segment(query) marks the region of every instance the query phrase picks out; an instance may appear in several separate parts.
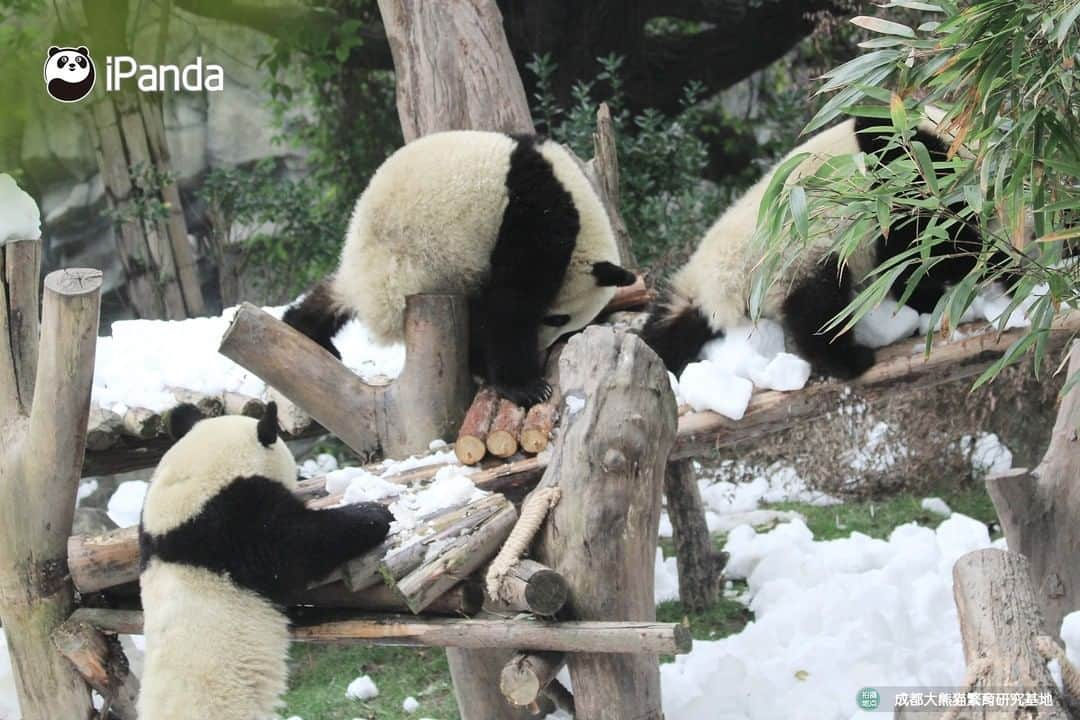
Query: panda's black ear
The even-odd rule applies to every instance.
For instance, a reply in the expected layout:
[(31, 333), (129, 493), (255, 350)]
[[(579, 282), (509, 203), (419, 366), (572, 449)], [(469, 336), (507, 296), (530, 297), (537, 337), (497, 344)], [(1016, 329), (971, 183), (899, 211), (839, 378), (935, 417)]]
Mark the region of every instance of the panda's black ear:
[(76, 52), (88, 57), (89, 55), (88, 48), (84, 46), (80, 46), (76, 48)]
[(175, 442), (187, 434), (193, 426), (204, 418), (201, 412), (195, 405), (188, 403), (183, 403), (173, 408), (168, 414), (166, 422), (167, 435)]
[(622, 287), (631, 285), (636, 282), (637, 276), (632, 272), (622, 267), (607, 261), (603, 261), (592, 264), (592, 273), (596, 279), (598, 287)]
[(56, 46), (51, 46), (48, 51), (48, 56), (51, 57), (60, 52), (60, 48)]
[(259, 442), (266, 447), (272, 447), (278, 438), (277, 407), (276, 402), (271, 401), (267, 403), (263, 414), (257, 424), (257, 434)]

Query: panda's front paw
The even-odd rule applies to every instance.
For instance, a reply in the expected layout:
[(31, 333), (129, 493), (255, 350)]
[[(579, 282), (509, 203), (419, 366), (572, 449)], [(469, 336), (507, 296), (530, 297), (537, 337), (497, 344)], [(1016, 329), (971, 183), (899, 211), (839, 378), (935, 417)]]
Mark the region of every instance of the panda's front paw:
[(546, 401), (551, 397), (552, 388), (542, 377), (524, 384), (511, 386), (495, 383), (494, 388), (499, 395), (526, 409)]
[(391, 524), (395, 518), (387, 506), (376, 502), (366, 502), (349, 506), (350, 520), (356, 524), (356, 531), (360, 534), (363, 545), (367, 548), (373, 547), (382, 541), (387, 536)]

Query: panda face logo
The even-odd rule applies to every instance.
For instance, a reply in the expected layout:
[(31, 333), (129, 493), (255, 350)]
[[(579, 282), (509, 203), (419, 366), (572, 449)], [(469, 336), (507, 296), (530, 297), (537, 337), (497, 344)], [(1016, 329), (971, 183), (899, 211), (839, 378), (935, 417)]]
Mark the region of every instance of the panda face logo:
[(89, 94), (93, 87), (96, 79), (95, 66), (85, 45), (74, 48), (53, 46), (49, 50), (44, 67), (44, 78), (49, 95), (59, 101), (68, 103), (80, 101)]

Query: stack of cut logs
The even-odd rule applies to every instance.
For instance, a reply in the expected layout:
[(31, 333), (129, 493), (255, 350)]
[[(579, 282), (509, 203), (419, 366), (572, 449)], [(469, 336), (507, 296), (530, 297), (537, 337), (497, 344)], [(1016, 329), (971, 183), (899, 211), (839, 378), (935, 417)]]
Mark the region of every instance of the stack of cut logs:
[(473, 465), (480, 462), (487, 454), (503, 459), (511, 457), (520, 450), (533, 455), (542, 452), (548, 445), (558, 414), (559, 392), (554, 390), (549, 400), (526, 409), (498, 396), (492, 388), (484, 387), (478, 392), (465, 416), (454, 447), (456, 456), (464, 465)]

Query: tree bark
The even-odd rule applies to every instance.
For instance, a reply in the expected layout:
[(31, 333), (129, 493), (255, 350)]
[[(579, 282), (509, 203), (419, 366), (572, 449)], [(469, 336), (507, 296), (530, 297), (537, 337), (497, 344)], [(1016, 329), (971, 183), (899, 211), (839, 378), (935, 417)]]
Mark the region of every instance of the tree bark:
[[(676, 407), (662, 362), (636, 336), (620, 334), (606, 328), (592, 327), (570, 340), (560, 360), (560, 383), (564, 397), (584, 399), (584, 407), (566, 417), (541, 487), (560, 486), (563, 496), (549, 516), (538, 543), (537, 558), (567, 579), (570, 598), (562, 615), (582, 620), (650, 621), (655, 618), (654, 565), (663, 476), (675, 434)], [(575, 654), (569, 658), (578, 720), (661, 719), (659, 668), (656, 657), (642, 647), (641, 654), (611, 655)]]
[(704, 507), (691, 460), (671, 462), (666, 468), (664, 485), (669, 518), (671, 522), (677, 562), (680, 600), (684, 608), (693, 611), (702, 611), (716, 603), (719, 590), (719, 568), (706, 520)]
[(421, 0), (379, 0), (378, 4), (394, 60), (398, 112), (406, 142), (426, 134), (445, 130), (464, 129), (490, 130), (512, 133), (532, 133), (533, 127), (525, 92), (502, 28), (502, 18), (494, 0), (460, 0), (454, 3), (428, 2)]
[(57, 649), (76, 669), (86, 682), (98, 692), (106, 702), (111, 716), (117, 720), (137, 720), (136, 703), (139, 690), (138, 679), (131, 673), (128, 661), (115, 635), (106, 636), (95, 628), (85, 623), (65, 622), (53, 632), (52, 637)]
[[(40, 342), (37, 337), (36, 286), (39, 253), (18, 243), (0, 249), (5, 258), (0, 294), (0, 618), (7, 638), (23, 720), (86, 719), (91, 711), (88, 688), (74, 668), (55, 650), (50, 635), (73, 610), (73, 593), (66, 562), (66, 541), (70, 534), (86, 436), (98, 320), (101, 273), (94, 270), (56, 271), (46, 278)], [(34, 353), (25, 343), (38, 344), (35, 370)]]
[[(1080, 608), (1080, 570), (1076, 564), (1080, 553), (1080, 461), (1080, 385), (1075, 385), (1062, 400), (1053, 429), (1050, 444), (1039, 465), (1032, 471), (1015, 469), (1006, 474), (987, 478), (987, 486), (1002, 524), (1010, 549), (1028, 558), (1036, 595), (1051, 634), (1058, 637), (1064, 615)], [(1080, 374), (1080, 342), (1074, 341), (1071, 348), (1068, 377)]]
[[(994, 549), (985, 549), (969, 553), (958, 560), (954, 567), (954, 595), (959, 616), (965, 659), (971, 672), (974, 663), (983, 664), (981, 672), (971, 673), (978, 678), (975, 690), (998, 692), (1010, 690), (1025, 692), (1051, 692), (1055, 703), (1053, 707), (1042, 706), (1036, 709), (1039, 720), (1069, 720), (1069, 716), (1060, 703), (1060, 696), (1047, 668), (1046, 661), (1036, 648), (1035, 638), (1043, 634), (1043, 620), (1030, 581), (1028, 561), (1020, 554)], [(1017, 707), (994, 709), (982, 708), (984, 720), (1010, 720), (1020, 716)]]

